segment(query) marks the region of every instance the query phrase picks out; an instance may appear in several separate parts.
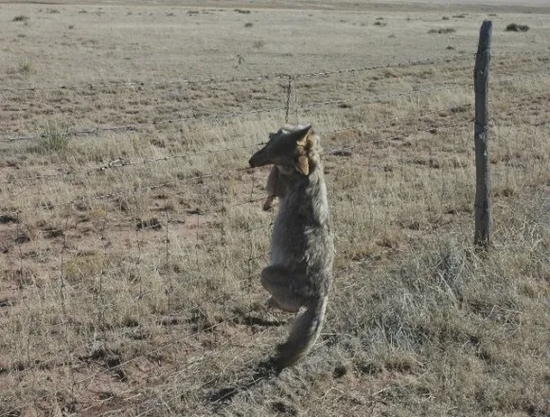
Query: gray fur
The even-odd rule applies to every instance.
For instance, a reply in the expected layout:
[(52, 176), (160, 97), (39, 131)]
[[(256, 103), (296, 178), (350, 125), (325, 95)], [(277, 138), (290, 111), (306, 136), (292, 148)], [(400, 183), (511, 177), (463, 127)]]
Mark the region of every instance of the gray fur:
[(279, 346), (278, 355), (273, 359), (280, 369), (293, 364), (309, 352), (320, 334), (332, 281), (332, 274), (334, 254), (333, 235), (331, 228), (327, 194), (320, 154), (319, 137), (311, 130), (311, 126), (299, 126), (292, 129), (282, 129), (271, 135), (268, 144), (249, 159), (251, 166), (274, 164), (267, 185), (269, 203), (275, 197), (279, 197), (279, 208), (272, 234), (271, 265), (262, 270), (261, 283), (272, 295), (271, 304), (289, 312), (297, 312), (302, 306), (307, 310), (296, 319), (287, 342)]

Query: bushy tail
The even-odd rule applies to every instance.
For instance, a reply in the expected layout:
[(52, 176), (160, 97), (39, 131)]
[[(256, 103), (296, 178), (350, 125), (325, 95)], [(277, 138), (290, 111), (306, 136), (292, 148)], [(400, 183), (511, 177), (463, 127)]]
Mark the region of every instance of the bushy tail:
[(309, 305), (304, 313), (296, 319), (292, 328), (288, 339), (285, 343), (278, 346), (278, 353), (273, 362), (277, 368), (281, 369), (290, 366), (309, 353), (319, 336), (323, 324), (328, 297), (324, 296), (316, 299)]

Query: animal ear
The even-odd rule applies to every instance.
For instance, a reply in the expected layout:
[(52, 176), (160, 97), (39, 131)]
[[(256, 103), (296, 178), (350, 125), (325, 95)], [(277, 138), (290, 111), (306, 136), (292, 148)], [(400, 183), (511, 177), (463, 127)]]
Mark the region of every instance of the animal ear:
[(304, 125), (300, 130), (300, 132), (304, 134), (304, 135), (308, 133), (311, 129), (312, 125), (310, 124), (306, 124), (308, 125)]
[(307, 137), (312, 127), (311, 123), (307, 125), (300, 128), (300, 129), (293, 132), (295, 136), (297, 142), (302, 141)]
[(307, 125), (294, 132), (293, 133), (296, 139), (296, 150), (298, 155), (299, 155), (295, 166), (298, 172), (305, 176), (309, 175), (310, 170), (309, 161), (309, 151), (311, 147), (311, 135), (309, 134), (311, 129), (311, 125)]
[(299, 156), (295, 165), (295, 167), (301, 174), (306, 176), (309, 175), (309, 160), (308, 156), (304, 155), (303, 156)]

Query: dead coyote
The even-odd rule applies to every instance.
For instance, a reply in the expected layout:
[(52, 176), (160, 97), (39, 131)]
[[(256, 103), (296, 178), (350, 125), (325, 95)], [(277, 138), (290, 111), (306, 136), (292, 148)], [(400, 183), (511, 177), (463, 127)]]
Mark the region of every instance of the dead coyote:
[(273, 228), (271, 252), (271, 265), (262, 270), (261, 283), (271, 294), (270, 304), (288, 312), (298, 312), (301, 306), (307, 310), (296, 319), (286, 343), (278, 346), (278, 353), (272, 362), (280, 369), (292, 365), (311, 350), (321, 331), (329, 292), (331, 286), (334, 250), (326, 188), (320, 156), (319, 139), (309, 125), (288, 129), (284, 128), (269, 135), (269, 141), (266, 146), (253, 155), (249, 162), (252, 167), (256, 167), (273, 164), (267, 183), (268, 198), (264, 204), (264, 209), (269, 209), (275, 197), (280, 199), (278, 214)]

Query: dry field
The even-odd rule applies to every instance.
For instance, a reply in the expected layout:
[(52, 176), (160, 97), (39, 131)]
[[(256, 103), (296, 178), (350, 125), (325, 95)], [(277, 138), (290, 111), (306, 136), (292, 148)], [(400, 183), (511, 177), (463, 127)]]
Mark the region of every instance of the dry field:
[[(410, 416), (550, 416), (550, 10), (518, 7), (364, 3), (356, 11), (350, 2), (310, 1), (301, 10), (291, 3), (264, 2), (253, 8), (247, 4), (210, 2), (207, 8), (170, 6), (79, 4), (75, 1), (64, 4), (0, 4), (0, 416)], [(258, 273), (269, 262), (269, 236), (274, 213), (261, 211), (267, 169), (249, 170), (247, 159), (283, 122), (312, 122), (322, 138), (337, 248), (334, 286), (324, 330), (316, 349), (302, 362), (274, 377), (255, 369), (287, 335), (289, 315), (267, 309)], [(490, 102), (491, 110), (490, 155), (493, 184), (493, 247), (485, 256), (472, 249), (474, 181), (472, 73), (479, 26), (486, 17), (494, 21)], [(511, 22), (530, 26), (527, 32), (504, 31)]]

